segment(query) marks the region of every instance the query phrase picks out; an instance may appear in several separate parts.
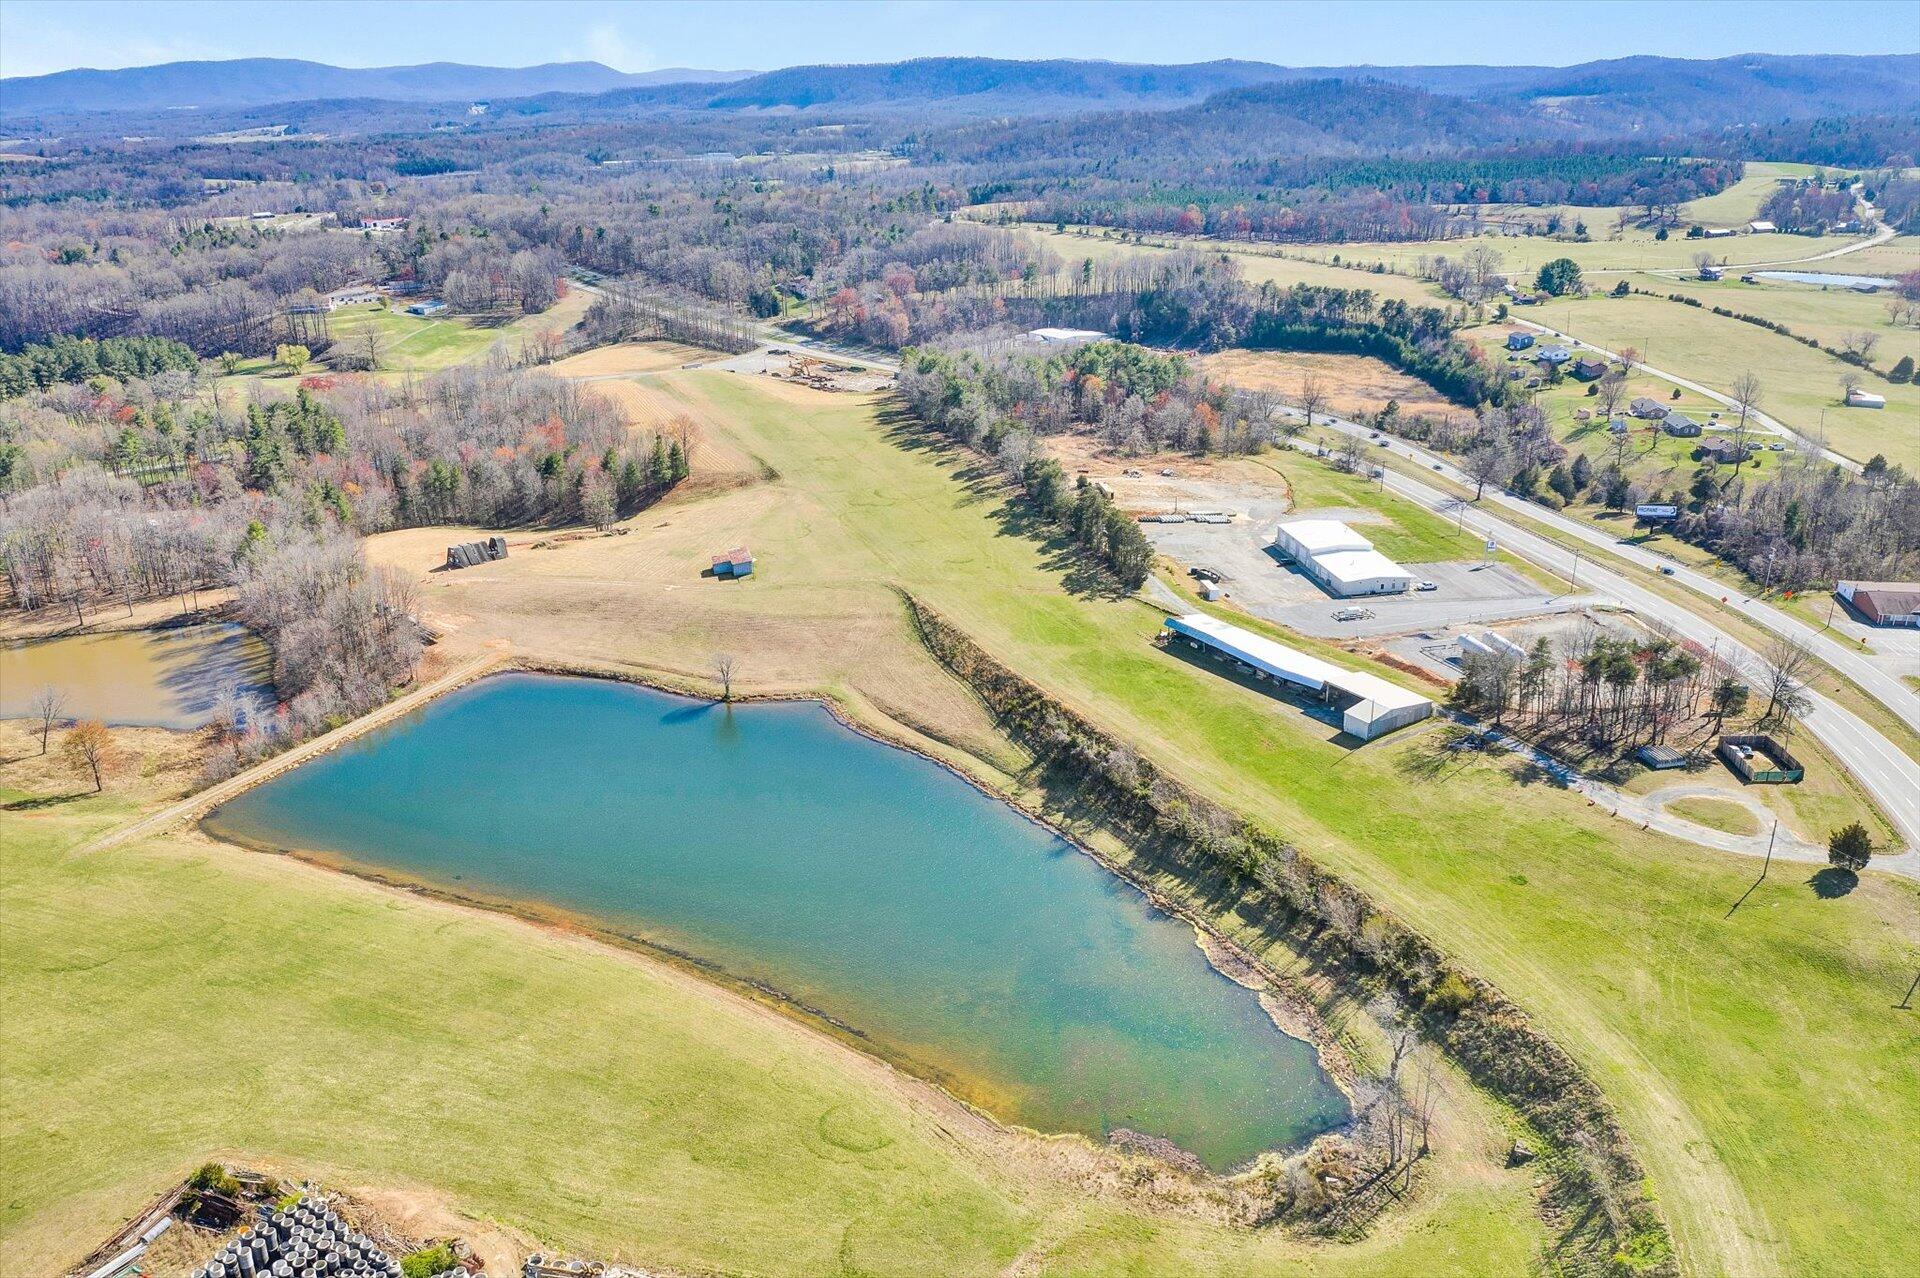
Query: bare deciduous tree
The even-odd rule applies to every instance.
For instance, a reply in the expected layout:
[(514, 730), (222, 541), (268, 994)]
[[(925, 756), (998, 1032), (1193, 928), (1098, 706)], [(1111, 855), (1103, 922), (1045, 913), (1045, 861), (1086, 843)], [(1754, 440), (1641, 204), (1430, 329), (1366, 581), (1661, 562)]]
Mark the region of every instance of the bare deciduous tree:
[(33, 714), (39, 721), (38, 731), (40, 736), (42, 756), (47, 753), (50, 734), (63, 715), (66, 704), (65, 694), (52, 684), (46, 684), (38, 691), (32, 704)]
[(1758, 720), (1763, 727), (1789, 732), (1792, 726), (1812, 705), (1805, 688), (1815, 664), (1812, 652), (1806, 645), (1788, 636), (1779, 636), (1762, 653), (1761, 685), (1767, 699)]
[(738, 657), (729, 653), (720, 653), (713, 656), (712, 666), (715, 677), (722, 685), (724, 702), (731, 702), (733, 682), (738, 670)]
[(1314, 415), (1325, 405), (1327, 396), (1324, 385), (1315, 374), (1309, 373), (1303, 378), (1298, 396), (1299, 405), (1305, 416), (1306, 426), (1312, 428)]
[(1475, 447), (1466, 454), (1464, 461), (1464, 470), (1476, 483), (1475, 501), (1480, 500), (1487, 484), (1500, 478), (1507, 464), (1507, 454), (1496, 442), (1486, 442)]
[(1737, 414), (1732, 438), (1738, 451), (1744, 451), (1748, 437), (1751, 417), (1758, 407), (1763, 389), (1760, 379), (1750, 369), (1738, 375), (1730, 388)]

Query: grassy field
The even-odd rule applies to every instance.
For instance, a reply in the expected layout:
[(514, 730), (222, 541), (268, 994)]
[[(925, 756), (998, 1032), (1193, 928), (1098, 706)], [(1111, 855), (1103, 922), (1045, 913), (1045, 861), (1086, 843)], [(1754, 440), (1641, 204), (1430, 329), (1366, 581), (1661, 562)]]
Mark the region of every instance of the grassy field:
[(1682, 210), (1682, 225), (1696, 223), (1711, 227), (1738, 227), (1757, 218), (1760, 206), (1777, 189), (1781, 177), (1805, 177), (1814, 172), (1816, 166), (1796, 163), (1750, 161), (1745, 164), (1743, 178), (1721, 192), (1689, 202)]
[(449, 315), (421, 317), (407, 314), (397, 303), (394, 309), (375, 304), (344, 308), (329, 315), (329, 330), (337, 347), (356, 356), (364, 354), (370, 336), (377, 350), (380, 371), (428, 373), (481, 359), (496, 345), (505, 343), (510, 349), (535, 332), (564, 329), (584, 312), (585, 296), (577, 291), (543, 314), (498, 319)]
[(1863, 461), (1878, 453), (1911, 469), (1920, 466), (1920, 387), (1893, 384), (1863, 372), (1863, 386), (1887, 397), (1885, 410), (1846, 408), (1840, 404), (1840, 378), (1850, 367), (1831, 356), (1750, 324), (1656, 297), (1593, 297), (1526, 309), (1525, 317), (1611, 351), (1636, 346), (1647, 363), (1725, 393), (1741, 373), (1751, 370), (1759, 376), (1765, 389), (1761, 409), (1793, 428), (1809, 435), (1824, 435), (1832, 449)]
[(1255, 284), (1269, 282), (1284, 286), (1299, 283), (1347, 289), (1368, 288), (1381, 296), (1426, 304), (1436, 300), (1430, 286), (1407, 275), (1373, 274), (1311, 260), (1321, 254), (1287, 247), (1224, 243), (1168, 237), (1150, 237), (1146, 243), (1121, 240), (1119, 232), (1100, 228), (1068, 228), (1065, 232), (1025, 225), (1008, 232), (1024, 236), (1060, 255), (1070, 273), (1089, 257), (1097, 262), (1116, 256), (1194, 251), (1230, 252), (1246, 279)]
[[(911, 587), (997, 654), (1190, 781), (1298, 842), (1508, 990), (1584, 1062), (1621, 1106), (1695, 1274), (1867, 1273), (1905, 1244), (1920, 1150), (1886, 1136), (1920, 1126), (1920, 1019), (1892, 1012), (1920, 941), (1920, 891), (1873, 874), (1838, 899), (1777, 873), (1728, 920), (1752, 866), (1633, 829), (1490, 758), (1458, 755), (1434, 727), (1347, 750), (1293, 711), (1152, 648), (1158, 614), (1136, 602), (1073, 589), (1072, 554), (1029, 539), (993, 481), (890, 417), (884, 404), (718, 373), (667, 373), (651, 383), (776, 476), (657, 506), (612, 535), (523, 550), (488, 569), (430, 577), (426, 596), (452, 647), (508, 642), (527, 651), (701, 677), (724, 645), (753, 686), (817, 688), (993, 767), (1016, 763), (963, 689), (934, 673), (906, 635), (892, 586)], [(1539, 1237), (1513, 1179), (1480, 1169), (1363, 1248), (1296, 1248), (1032, 1188), (996, 1145), (983, 1155), (835, 1065), (741, 1078), (773, 1045), (708, 1007), (669, 1017), (621, 958), (303, 870), (179, 840), (84, 860), (59, 853), (93, 817), (79, 804), (34, 815), (34, 855), (6, 861), (9, 916), (28, 919), (31, 944), (8, 947), (8, 1022), (36, 1027), (0, 1045), (32, 1090), (9, 1098), (9, 1121), (34, 1138), (6, 1141), (9, 1239), (59, 1238), (77, 1200), (125, 1206), (217, 1144), (285, 1151), (371, 1177), (402, 1176), (445, 1186), (472, 1210), (580, 1240), (619, 1238), (656, 1261), (758, 1272), (992, 1272), (1025, 1251), (1043, 1272), (1525, 1273)], [(258, 1015), (264, 993), (286, 1000), (332, 1050), (282, 1071), (272, 1048), (225, 1043), (222, 1071), (203, 1070), (193, 1016), (224, 1026)], [(745, 539), (760, 556), (755, 578), (735, 586), (700, 579), (705, 555)], [(383, 539), (376, 553), (425, 572), (441, 531)], [(355, 1118), (323, 1134), (326, 1107), (372, 1094), (387, 1124)], [(400, 1060), (390, 1038), (413, 1033), (426, 1048)], [(865, 1126), (836, 1144), (841, 1104)], [(115, 1091), (170, 1103), (101, 1107)], [(556, 1061), (541, 1031), (577, 1037)], [(515, 1126), (487, 1121), (510, 1102)], [(682, 1068), (652, 1073), (652, 1052)], [(758, 1090), (733, 1104), (728, 1083)]]
[(1754, 814), (1741, 805), (1720, 799), (1702, 796), (1688, 796), (1673, 800), (1666, 805), (1667, 810), (1673, 814), (1707, 827), (1738, 835), (1751, 835), (1759, 832), (1760, 824)]
[[(1744, 285), (1737, 275), (1719, 281), (1640, 275), (1633, 278), (1633, 286), (1664, 294), (1677, 294), (1698, 298), (1706, 308), (1717, 306), (1744, 314), (1753, 314), (1786, 325), (1794, 334), (1814, 337), (1826, 346), (1843, 349), (1847, 334), (1870, 331), (1880, 339), (1872, 361), (1878, 368), (1889, 368), (1904, 354), (1920, 362), (1920, 327), (1893, 324), (1889, 311), (1890, 293), (1864, 294), (1848, 289), (1766, 281)], [(1851, 259), (1839, 259), (1832, 270), (1852, 274)]]

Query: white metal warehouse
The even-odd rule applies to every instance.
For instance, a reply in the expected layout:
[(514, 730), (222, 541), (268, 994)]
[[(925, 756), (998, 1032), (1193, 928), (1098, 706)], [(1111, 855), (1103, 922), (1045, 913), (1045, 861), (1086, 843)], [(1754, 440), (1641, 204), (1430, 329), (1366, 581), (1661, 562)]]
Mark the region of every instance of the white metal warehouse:
[(1370, 541), (1340, 520), (1302, 519), (1279, 525), (1273, 543), (1290, 557), (1306, 574), (1331, 593), (1339, 597), (1406, 592), (1413, 587), (1414, 575), (1374, 549)]
[(1345, 669), (1205, 614), (1169, 617), (1164, 624), (1172, 636), (1195, 647), (1227, 656), (1256, 673), (1311, 691), (1343, 711), (1342, 727), (1346, 732), (1365, 741), (1429, 717), (1435, 709), (1432, 700), (1371, 674)]

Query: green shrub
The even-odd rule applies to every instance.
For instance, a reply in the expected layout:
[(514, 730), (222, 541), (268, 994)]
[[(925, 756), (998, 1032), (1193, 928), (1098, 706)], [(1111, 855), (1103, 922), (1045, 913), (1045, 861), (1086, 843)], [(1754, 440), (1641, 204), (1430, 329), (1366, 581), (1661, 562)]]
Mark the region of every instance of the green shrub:
[(1475, 1001), (1476, 991), (1470, 982), (1457, 972), (1448, 972), (1429, 992), (1426, 999), (1426, 1007), (1430, 1010), (1449, 1016), (1456, 1016)]
[(401, 1265), (404, 1278), (431, 1278), (450, 1269), (459, 1268), (459, 1262), (454, 1254), (450, 1243), (443, 1242), (415, 1252), (403, 1258)]
[(201, 1166), (188, 1178), (187, 1187), (191, 1190), (201, 1191), (210, 1190), (232, 1197), (237, 1195), (241, 1188), (238, 1181), (220, 1163), (210, 1162)]

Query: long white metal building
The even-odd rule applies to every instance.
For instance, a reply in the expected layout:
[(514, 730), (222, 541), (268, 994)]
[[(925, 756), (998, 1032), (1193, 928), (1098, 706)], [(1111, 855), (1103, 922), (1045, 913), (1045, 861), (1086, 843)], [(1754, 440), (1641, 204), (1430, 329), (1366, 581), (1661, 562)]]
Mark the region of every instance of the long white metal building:
[(1427, 718), (1435, 711), (1432, 700), (1373, 675), (1343, 668), (1208, 615), (1198, 613), (1166, 619), (1165, 626), (1171, 642), (1180, 642), (1230, 658), (1255, 673), (1319, 694), (1322, 700), (1342, 710), (1342, 730), (1365, 741)]
[(1414, 575), (1373, 548), (1372, 542), (1341, 521), (1326, 519), (1301, 519), (1282, 524), (1275, 533), (1274, 544), (1290, 557), (1306, 574), (1331, 593), (1341, 597), (1405, 592), (1413, 588)]

